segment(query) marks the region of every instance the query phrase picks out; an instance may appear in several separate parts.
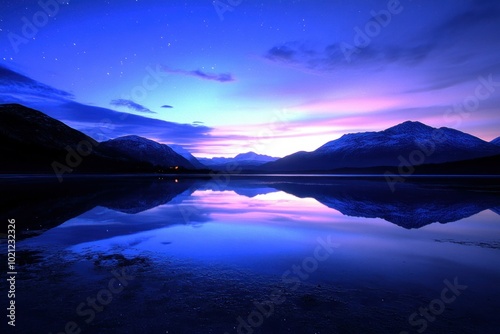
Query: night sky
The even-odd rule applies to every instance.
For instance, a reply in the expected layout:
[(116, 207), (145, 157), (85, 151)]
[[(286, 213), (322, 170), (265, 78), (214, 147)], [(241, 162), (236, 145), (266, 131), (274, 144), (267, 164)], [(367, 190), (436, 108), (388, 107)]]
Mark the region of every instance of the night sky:
[(436, 127), (446, 126), (470, 133), (488, 141), (500, 136), (500, 0), (317, 0), (300, 1), (206, 0), (179, 1), (175, 0), (73, 0), (67, 1), (45, 0), (3, 0), (0, 7), (0, 103), (20, 103), (42, 111), (100, 140), (131, 134), (137, 134), (160, 142), (180, 144), (198, 156), (230, 156), (249, 151), (276, 156), (283, 156), (301, 150), (310, 151), (346, 133), (365, 131), (379, 131), (407, 120), (417, 120)]

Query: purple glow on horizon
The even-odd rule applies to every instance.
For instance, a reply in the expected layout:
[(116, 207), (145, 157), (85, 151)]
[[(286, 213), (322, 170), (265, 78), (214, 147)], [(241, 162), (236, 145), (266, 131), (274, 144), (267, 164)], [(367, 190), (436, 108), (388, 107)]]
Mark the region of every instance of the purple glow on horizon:
[(103, 135), (108, 138), (134, 134), (166, 143), (180, 144), (197, 156), (232, 156), (249, 150), (274, 156), (282, 156), (301, 150), (310, 151), (346, 133), (383, 130), (407, 120), (419, 121), (435, 127), (452, 127), (488, 141), (499, 136), (500, 76), (500, 36), (492, 32), (500, 30), (500, 3), (492, 0), (421, 2), (400, 1), (401, 10), (376, 34), (347, 61), (340, 45), (356, 45), (356, 28), (363, 29), (373, 18), (370, 13), (387, 9), (387, 0), (346, 2), (330, 1), (269, 1), (261, 4), (246, 2), (226, 13), (222, 22), (210, 1), (123, 1), (118, 4), (100, 0), (60, 4), (56, 13), (30, 37), (17, 44), (11, 36), (23, 36), (23, 17), (31, 18), (42, 9), (35, 1), (29, 4), (9, 1), (3, 11), (0, 68), (0, 103), (21, 103), (40, 110), (91, 135), (106, 118), (114, 123)]

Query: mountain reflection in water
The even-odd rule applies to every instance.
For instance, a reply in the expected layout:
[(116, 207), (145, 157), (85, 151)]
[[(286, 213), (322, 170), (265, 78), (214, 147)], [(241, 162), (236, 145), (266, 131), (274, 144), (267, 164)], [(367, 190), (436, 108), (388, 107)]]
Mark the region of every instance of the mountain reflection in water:
[[(497, 180), (473, 179), (409, 179), (393, 193), (383, 179), (312, 176), (270, 176), (254, 177), (232, 176), (227, 179), (161, 177), (108, 177), (67, 178), (62, 184), (42, 178), (0, 180), (5, 197), (0, 205), (0, 219), (16, 219), (16, 258), (18, 275), (16, 297), (19, 308), (19, 332), (61, 332), (69, 321), (74, 321), (84, 333), (238, 333), (239, 319), (247, 319), (257, 302), (265, 302), (273, 291), (280, 291), (287, 300), (274, 306), (273, 314), (255, 329), (253, 333), (383, 333), (416, 332), (422, 327), (409, 323), (409, 316), (440, 296), (446, 279), (469, 287), (433, 321), (426, 323), (430, 332), (496, 333), (500, 324), (496, 313), (500, 306), (499, 279), (500, 194)], [(125, 270), (135, 278), (91, 321), (74, 310), (82, 303), (101, 292), (118, 272)], [(336, 245), (330, 255), (305, 274), (295, 275), (292, 269), (310, 260), (320, 243)]]
[(229, 192), (250, 198), (260, 195), (280, 192), (292, 195), (298, 198), (311, 198), (322, 204), (347, 216), (370, 218), (380, 218), (407, 229), (419, 228), (434, 223), (450, 223), (473, 215), (488, 209), (498, 213), (500, 206), (500, 192), (496, 191), (498, 187), (489, 188), (450, 184), (417, 182), (402, 184), (393, 193), (384, 180), (349, 179), (321, 177), (277, 177), (247, 178), (235, 177), (230, 182), (199, 178), (128, 178), (106, 178), (69, 179), (61, 184), (43, 179), (22, 181), (6, 180), (1, 181), (5, 193), (9, 194), (0, 205), (0, 219), (16, 217), (25, 232), (30, 231), (26, 235), (39, 233), (59, 225), (98, 206), (128, 214), (137, 214), (166, 204), (177, 205), (182, 209), (177, 221), (173, 220), (154, 226), (127, 226), (130, 232), (146, 228), (152, 229), (167, 224), (187, 223), (189, 221), (205, 222), (210, 220), (210, 215), (197, 216), (203, 209), (189, 204), (189, 196), (197, 191), (222, 192)]

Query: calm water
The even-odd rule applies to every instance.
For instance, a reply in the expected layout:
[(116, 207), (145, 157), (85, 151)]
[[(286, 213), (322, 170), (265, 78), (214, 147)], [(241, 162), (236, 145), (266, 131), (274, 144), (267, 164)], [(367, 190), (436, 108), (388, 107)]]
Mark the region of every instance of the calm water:
[[(229, 180), (184, 178), (70, 179), (60, 184), (43, 180), (2, 180), (1, 219), (16, 218), (17, 234), (16, 333), (409, 333), (498, 333), (500, 302), (500, 189), (498, 180), (459, 182), (449, 180), (409, 182), (399, 185), (393, 194), (383, 180), (316, 177), (233, 177)], [(2, 292), (8, 289), (2, 279)], [(4, 252), (0, 261), (7, 262)]]

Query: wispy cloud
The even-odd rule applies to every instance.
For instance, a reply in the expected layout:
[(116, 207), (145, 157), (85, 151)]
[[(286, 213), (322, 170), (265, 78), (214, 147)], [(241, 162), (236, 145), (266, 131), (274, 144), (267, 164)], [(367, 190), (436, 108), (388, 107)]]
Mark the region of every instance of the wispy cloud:
[(44, 98), (46, 99), (61, 100), (72, 99), (75, 97), (71, 93), (51, 87), (14, 71), (4, 66), (0, 65), (0, 101), (3, 101), (9, 98), (15, 99), (21, 96), (28, 99)]
[[(485, 27), (490, 31), (497, 31), (500, 27), (500, 3), (489, 0), (476, 0), (471, 2), (470, 6), (462, 11), (446, 17), (429, 29), (420, 29), (408, 33), (408, 38), (403, 42), (373, 37), (366, 46), (354, 49), (355, 45), (354, 40), (333, 40), (329, 43), (319, 46), (309, 41), (290, 41), (276, 45), (267, 50), (263, 56), (267, 60), (284, 65), (307, 70), (320, 71), (334, 71), (344, 69), (372, 69), (377, 70), (391, 64), (396, 64), (406, 66), (417, 66), (427, 60), (438, 62), (449, 67), (451, 58), (463, 60), (472, 59), (479, 53), (493, 53), (498, 52), (498, 43), (496, 34), (484, 35)], [(489, 64), (479, 63), (473, 64), (472, 70), (478, 71), (489, 66), (495, 66), (499, 62), (495, 59), (491, 59)], [(445, 75), (460, 73), (464, 70), (460, 63), (460, 71), (453, 70)], [(473, 38), (472, 31), (482, 38)], [(346, 45), (350, 45), (353, 49), (346, 49)], [(405, 11), (399, 15), (405, 15)], [(469, 72), (471, 71), (469, 62)]]
[(111, 105), (121, 107), (125, 107), (138, 112), (147, 113), (151, 113), (155, 114), (156, 112), (150, 110), (150, 109), (131, 100), (123, 99), (115, 99), (110, 102)]
[(206, 80), (215, 81), (223, 83), (236, 81), (232, 74), (228, 73), (212, 73), (206, 72), (199, 70), (192, 70), (192, 71), (176, 69), (171, 69), (167, 67), (163, 67), (163, 70), (168, 73), (174, 74), (178, 74), (195, 77)]
[(363, 48), (344, 49), (341, 42), (335, 42), (320, 48), (313, 48), (308, 45), (301, 42), (287, 42), (273, 47), (266, 52), (264, 58), (274, 62), (315, 71), (333, 71), (341, 69), (373, 68), (377, 69), (381, 66), (392, 63), (399, 63), (405, 65), (415, 65), (424, 60), (433, 49), (435, 45), (428, 42), (422, 43), (417, 42), (413, 45), (401, 46), (380, 46), (373, 43)]
[[(73, 95), (69, 93), (41, 83), (0, 65), (0, 103), (19, 103), (41, 111), (83, 132), (100, 141), (132, 134), (136, 134), (167, 143), (173, 142), (184, 145), (189, 145), (202, 148), (206, 143), (220, 139), (212, 136), (213, 128), (198, 124), (193, 125), (170, 122), (95, 106), (87, 105), (73, 101)], [(145, 107), (127, 100), (120, 99), (112, 101), (115, 105), (134, 109), (139, 111), (150, 110)]]
[(52, 106), (40, 106), (38, 109), (57, 119), (59, 119), (96, 139), (100, 141), (127, 135), (133, 134), (146, 137), (164, 143), (170, 143), (172, 142), (183, 145), (201, 145), (212, 140), (212, 128), (205, 126), (196, 126), (189, 124), (183, 124), (145, 117), (140, 115), (130, 114), (99, 107), (86, 105), (74, 102), (69, 102), (59, 105), (56, 109)]

